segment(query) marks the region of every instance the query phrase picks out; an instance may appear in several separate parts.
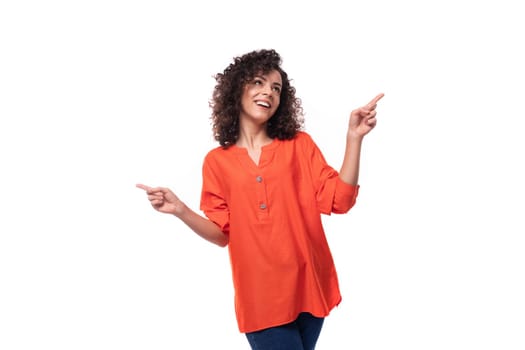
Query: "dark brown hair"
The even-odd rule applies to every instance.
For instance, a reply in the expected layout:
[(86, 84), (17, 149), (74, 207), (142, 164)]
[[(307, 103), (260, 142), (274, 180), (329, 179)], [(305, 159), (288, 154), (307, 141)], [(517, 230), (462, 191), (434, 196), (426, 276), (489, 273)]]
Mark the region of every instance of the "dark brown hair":
[(296, 89), (291, 86), (287, 73), (281, 67), (282, 59), (275, 50), (256, 50), (235, 58), (233, 62), (221, 73), (215, 74), (216, 83), (210, 103), (212, 110), (211, 118), (214, 137), (224, 148), (235, 144), (239, 136), (239, 118), (241, 106), (241, 99), (244, 87), (249, 82), (258, 74), (266, 74), (273, 70), (280, 72), (282, 83), (282, 88), (279, 106), (275, 113), (267, 122), (267, 132), (270, 137), (282, 140), (293, 138), (303, 126), (304, 121), (301, 100), (295, 96)]

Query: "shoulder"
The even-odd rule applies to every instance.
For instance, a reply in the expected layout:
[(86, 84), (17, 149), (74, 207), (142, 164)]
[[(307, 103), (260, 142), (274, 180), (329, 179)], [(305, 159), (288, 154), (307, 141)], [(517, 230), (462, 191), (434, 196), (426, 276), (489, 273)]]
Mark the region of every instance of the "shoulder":
[(226, 148), (222, 146), (218, 146), (214, 148), (213, 148), (210, 150), (208, 152), (205, 156), (205, 158), (210, 158), (219, 157), (231, 152), (234, 147), (232, 146)]
[(303, 131), (297, 131), (297, 133), (291, 139), (281, 140), (281, 142), (295, 143), (308, 142), (312, 142), (312, 138), (307, 132)]
[(293, 139), (293, 141), (297, 144), (303, 146), (301, 147), (314, 146), (315, 144), (310, 134), (304, 131), (298, 131), (296, 135)]
[(230, 157), (234, 153), (236, 149), (235, 146), (233, 146), (226, 148), (222, 146), (218, 146), (208, 151), (204, 158), (204, 164), (208, 164), (221, 163), (225, 158)]
[(310, 134), (304, 131), (298, 131), (292, 139), (280, 141), (282, 151), (287, 152), (293, 152), (297, 155), (309, 155), (316, 151), (317, 147)]

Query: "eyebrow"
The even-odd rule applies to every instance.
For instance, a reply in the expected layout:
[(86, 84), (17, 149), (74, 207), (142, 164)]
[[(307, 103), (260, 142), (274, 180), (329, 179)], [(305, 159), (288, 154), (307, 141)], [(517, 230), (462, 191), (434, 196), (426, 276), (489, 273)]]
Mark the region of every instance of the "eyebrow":
[[(263, 80), (265, 81), (269, 80), (264, 77), (265, 76), (259, 75), (257, 75), (253, 78), (258, 78)], [(282, 87), (282, 84), (278, 82), (274, 82), (271, 84), (276, 85), (280, 87)]]

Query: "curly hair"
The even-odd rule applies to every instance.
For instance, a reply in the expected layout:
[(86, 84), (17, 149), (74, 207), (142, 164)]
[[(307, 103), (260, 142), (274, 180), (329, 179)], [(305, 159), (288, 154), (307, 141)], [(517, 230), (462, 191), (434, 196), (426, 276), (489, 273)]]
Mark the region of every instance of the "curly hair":
[(279, 54), (274, 50), (256, 50), (234, 58), (233, 62), (221, 73), (215, 75), (216, 84), (209, 104), (212, 110), (211, 118), (214, 138), (225, 148), (235, 144), (239, 136), (239, 118), (241, 107), (241, 98), (245, 85), (254, 79), (257, 74), (266, 74), (273, 70), (280, 72), (282, 82), (282, 89), (280, 97), (280, 103), (275, 113), (267, 122), (267, 132), (269, 137), (282, 140), (292, 139), (303, 126), (304, 122), (304, 117), (300, 99), (295, 96), (296, 90), (291, 84), (287, 74), (281, 67), (282, 60)]

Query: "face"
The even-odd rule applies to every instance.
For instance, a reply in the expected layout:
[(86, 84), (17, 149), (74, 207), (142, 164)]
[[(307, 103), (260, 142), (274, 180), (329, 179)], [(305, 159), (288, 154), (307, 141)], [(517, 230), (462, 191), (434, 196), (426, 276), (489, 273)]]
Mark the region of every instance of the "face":
[(282, 79), (279, 72), (274, 70), (264, 75), (256, 75), (253, 80), (246, 84), (243, 91), (241, 103), (241, 111), (240, 116), (241, 120), (249, 120), (258, 124), (262, 124), (269, 120), (274, 114), (278, 107), (280, 102), (280, 98), (282, 87)]

